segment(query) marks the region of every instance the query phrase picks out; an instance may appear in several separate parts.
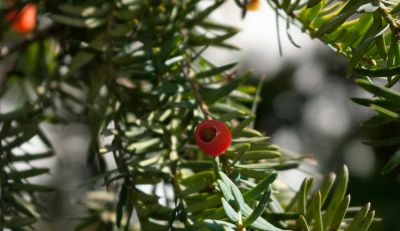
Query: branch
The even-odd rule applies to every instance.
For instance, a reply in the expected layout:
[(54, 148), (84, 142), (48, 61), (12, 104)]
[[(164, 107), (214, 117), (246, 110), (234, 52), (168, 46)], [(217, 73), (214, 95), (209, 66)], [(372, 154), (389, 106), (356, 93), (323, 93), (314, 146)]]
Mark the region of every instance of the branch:
[(184, 66), (184, 70), (185, 74), (189, 81), (191, 85), (191, 87), (194, 93), (195, 97), (199, 104), (200, 108), (207, 120), (211, 120), (212, 118), (207, 105), (203, 99), (200, 93), (200, 87), (198, 82), (196, 81), (194, 73), (192, 69), (191, 71), (190, 64), (185, 64)]

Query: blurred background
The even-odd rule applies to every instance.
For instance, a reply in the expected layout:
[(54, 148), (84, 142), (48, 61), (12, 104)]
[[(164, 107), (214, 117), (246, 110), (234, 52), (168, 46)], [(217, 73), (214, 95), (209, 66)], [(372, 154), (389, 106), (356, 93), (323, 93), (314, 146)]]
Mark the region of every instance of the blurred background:
[[(361, 206), (370, 201), (378, 217), (383, 218), (382, 222), (373, 224), (372, 230), (400, 230), (399, 216), (400, 202), (400, 169), (386, 175), (379, 174), (395, 149), (391, 147), (377, 149), (364, 145), (361, 141), (386, 137), (393, 133), (400, 134), (400, 126), (392, 125), (378, 128), (370, 127), (360, 127), (361, 123), (370, 117), (373, 113), (365, 107), (358, 106), (349, 99), (353, 97), (363, 97), (366, 93), (356, 86), (352, 78), (345, 78), (347, 60), (338, 56), (319, 41), (311, 39), (294, 26), (290, 27), (289, 32), (300, 48), (295, 47), (287, 38), (286, 21), (278, 21), (283, 56), (280, 56), (275, 13), (264, 4), (259, 11), (249, 12), (243, 21), (240, 17), (240, 11), (233, 1), (229, 1), (213, 15), (215, 20), (238, 27), (242, 31), (230, 42), (240, 47), (239, 52), (213, 48), (206, 51), (206, 56), (216, 64), (220, 65), (235, 62), (239, 63), (238, 68), (240, 72), (253, 70), (253, 84), (258, 84), (260, 77), (266, 76), (261, 96), (262, 100), (258, 108), (256, 124), (257, 128), (272, 137), (274, 143), (289, 151), (313, 156), (319, 163), (316, 167), (322, 174), (332, 171), (337, 171), (344, 163), (348, 166), (351, 174), (349, 191), (352, 195), (352, 205)], [(75, 203), (77, 199), (84, 199), (85, 192), (95, 187), (86, 185), (80, 186), (92, 175), (86, 164), (86, 152), (88, 148), (90, 133), (88, 127), (78, 121), (68, 125), (44, 125), (46, 132), (56, 150), (57, 157), (47, 160), (46, 165), (51, 166), (52, 174), (45, 178), (35, 178), (34, 182), (45, 182), (57, 188), (56, 193), (45, 194), (43, 200), (47, 202), (49, 223), (38, 224), (38, 230), (73, 230), (75, 221), (85, 210)], [(17, 104), (18, 94), (17, 90), (5, 96), (0, 103), (0, 112), (4, 113)], [(283, 173), (283, 179), (295, 187), (299, 186), (305, 175), (297, 171)]]

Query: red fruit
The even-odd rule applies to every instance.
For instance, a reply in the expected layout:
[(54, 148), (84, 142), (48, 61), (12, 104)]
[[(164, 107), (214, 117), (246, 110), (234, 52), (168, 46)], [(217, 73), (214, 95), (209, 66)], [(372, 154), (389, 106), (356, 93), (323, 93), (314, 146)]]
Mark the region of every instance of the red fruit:
[(232, 140), (232, 136), (230, 130), (225, 124), (220, 121), (216, 120), (207, 120), (202, 122), (196, 127), (195, 136), (195, 141), (201, 150), (208, 155), (213, 156), (218, 156), (224, 153), (230, 145)]
[(247, 5), (247, 10), (251, 11), (255, 11), (259, 9), (260, 5), (260, 1), (258, 0), (250, 0)]
[(12, 23), (11, 26), (14, 30), (20, 33), (27, 33), (31, 32), (35, 29), (36, 25), (37, 8), (36, 4), (30, 3), (28, 3), (18, 13), (14, 10), (8, 13), (5, 18), (8, 21)]

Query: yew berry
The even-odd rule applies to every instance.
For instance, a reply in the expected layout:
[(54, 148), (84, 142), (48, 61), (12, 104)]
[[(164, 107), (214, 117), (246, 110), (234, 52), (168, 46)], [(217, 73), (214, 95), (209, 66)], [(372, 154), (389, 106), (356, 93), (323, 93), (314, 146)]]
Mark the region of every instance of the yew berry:
[(247, 7), (246, 5), (247, 10), (251, 11), (255, 11), (259, 9), (260, 5), (260, 1), (258, 0), (250, 0), (247, 5)]
[(37, 8), (36, 4), (32, 3), (27, 3), (18, 13), (14, 10), (8, 13), (5, 18), (7, 21), (11, 23), (11, 28), (16, 31), (20, 33), (27, 33), (31, 32), (35, 29), (36, 25)]
[(197, 125), (195, 133), (195, 141), (199, 148), (206, 154), (210, 156), (218, 156), (224, 153), (230, 145), (232, 140), (232, 136), (230, 130), (225, 124), (220, 121), (216, 120), (206, 120)]

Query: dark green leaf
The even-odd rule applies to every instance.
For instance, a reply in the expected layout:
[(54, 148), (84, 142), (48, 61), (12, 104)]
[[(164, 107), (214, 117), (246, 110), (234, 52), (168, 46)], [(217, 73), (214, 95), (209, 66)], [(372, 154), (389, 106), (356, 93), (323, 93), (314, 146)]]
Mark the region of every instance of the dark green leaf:
[(385, 166), (383, 170), (382, 169), (382, 174), (386, 174), (394, 169), (398, 166), (399, 166), (400, 162), (400, 148), (392, 157), (389, 161)]
[(368, 91), (378, 96), (385, 98), (390, 101), (392, 101), (395, 103), (400, 103), (400, 93), (385, 87), (380, 87), (372, 84), (368, 81), (363, 79), (357, 79), (356, 82), (358, 84), (363, 88)]
[(182, 195), (188, 195), (192, 193), (198, 192), (202, 190), (212, 184), (215, 180), (215, 178), (213, 172), (209, 171), (204, 171), (195, 174), (189, 177), (184, 179), (180, 182), (185, 188), (183, 192), (182, 191)]
[(380, 15), (378, 20), (374, 16), (374, 21), (372, 25), (364, 36), (362, 44), (353, 52), (352, 57), (350, 60), (348, 68), (350, 70), (357, 66), (357, 65), (363, 57), (371, 43), (378, 37), (384, 33), (388, 28), (389, 30), (389, 25), (386, 25), (388, 26), (382, 28), (382, 24), (381, 22)]
[(336, 174), (334, 173), (329, 173), (325, 178), (320, 187), (321, 197), (321, 206), (324, 205), (325, 202), (331, 190), (333, 185), (335, 182), (336, 178)]
[(240, 174), (246, 177), (253, 178), (261, 180), (267, 177), (270, 173), (275, 172), (273, 171), (260, 171), (251, 169), (243, 168), (238, 168)]
[(233, 64), (229, 64), (214, 68), (210, 69), (211, 70), (201, 72), (196, 74), (196, 77), (199, 78), (207, 78), (212, 77), (216, 75), (218, 75), (226, 71), (231, 69), (232, 68), (236, 65), (238, 64), (234, 63), (231, 63)]
[(363, 143), (368, 145), (380, 147), (381, 146), (390, 146), (399, 145), (400, 143), (400, 137), (395, 137), (393, 138), (384, 139), (380, 140), (376, 140), (364, 141)]
[(312, 221), (314, 217), (314, 227), (315, 231), (324, 231), (322, 218), (321, 211), (322, 206), (321, 199), (321, 194), (319, 190), (315, 195), (315, 204), (313, 208), (312, 208), (314, 216), (310, 218), (310, 221)]
[(247, 217), (243, 224), (244, 226), (248, 226), (252, 224), (257, 218), (261, 216), (261, 215), (264, 211), (270, 199), (271, 194), (271, 190), (269, 185), (269, 189), (265, 191), (262, 197), (257, 206), (250, 215), (250, 216)]
[(33, 168), (33, 169), (17, 171), (13, 172), (12, 172), (7, 176), (13, 179), (17, 179), (26, 178), (32, 177), (40, 175), (47, 173), (49, 173), (49, 169), (45, 168)]
[(240, 111), (234, 111), (232, 112), (224, 114), (221, 118), (220, 116), (220, 121), (227, 122), (233, 119), (236, 119), (242, 116), (247, 115)]
[(348, 170), (346, 166), (344, 165), (341, 171), (337, 180), (337, 184), (335, 187), (332, 198), (331, 199), (328, 204), (326, 211), (323, 217), (323, 222), (324, 226), (329, 227), (332, 223), (334, 217), (340, 204), (343, 199), (347, 189), (348, 181)]
[(375, 211), (371, 211), (363, 220), (360, 226), (355, 228), (357, 228), (357, 231), (367, 231), (369, 228), (372, 222), (375, 215)]
[[(279, 158), (281, 155), (281, 153), (276, 151), (248, 151), (244, 153), (240, 159), (242, 161), (254, 160), (271, 159)], [(230, 155), (230, 157), (235, 157), (232, 155)]]
[(123, 208), (126, 202), (127, 198), (127, 191), (128, 191), (126, 183), (124, 183), (121, 188), (119, 195), (118, 200), (116, 207), (116, 223), (117, 227), (121, 228), (121, 222), (123, 215)]
[(223, 1), (216, 1), (216, 2), (199, 13), (197, 15), (187, 22), (187, 27), (189, 27), (189, 28), (201, 22), (208, 17), (209, 13), (210, 14), (225, 2)]
[(69, 17), (69, 16), (53, 14), (53, 15), (50, 16), (55, 22), (63, 24), (70, 26), (82, 28), (93, 29), (102, 25), (105, 23), (105, 19), (103, 18), (86, 18), (88, 19)]
[(247, 200), (254, 200), (262, 194), (265, 190), (266, 189), (274, 182), (277, 177), (277, 173), (273, 173), (271, 174), (263, 180), (255, 187), (243, 194), (244, 199)]
[(307, 4), (307, 8), (311, 8), (319, 3), (323, 1), (324, 0), (309, 0)]
[(299, 194), (298, 199), (298, 213), (301, 215), (306, 216), (306, 208), (307, 192), (306, 187), (307, 189), (308, 180), (307, 178), (303, 180), (302, 184), (298, 193)]
[(53, 188), (45, 186), (32, 184), (14, 183), (12, 184), (10, 184), (10, 186), (11, 190), (16, 191), (37, 192), (50, 192), (54, 190)]
[(370, 108), (382, 114), (383, 115), (387, 116), (388, 118), (395, 119), (395, 120), (400, 119), (400, 114), (393, 111), (387, 108), (383, 107), (373, 104), (372, 105), (371, 103)]
[(379, 114), (372, 117), (368, 120), (362, 123), (363, 126), (379, 126), (383, 125), (396, 121), (396, 119), (394, 119), (385, 115)]
[(333, 218), (332, 222), (330, 226), (332, 230), (339, 230), (339, 228), (345, 216), (349, 206), (350, 202), (350, 195), (347, 195), (342, 201), (339, 206)]
[(216, 208), (221, 203), (220, 199), (221, 195), (219, 194), (214, 194), (214, 195), (198, 200), (197, 199), (191, 202), (186, 201), (186, 202), (188, 205), (186, 209), (189, 212), (196, 212), (201, 211), (212, 208)]
[(108, 7), (89, 7), (72, 5), (64, 4), (60, 4), (58, 7), (60, 11), (64, 12), (65, 13), (77, 16), (85, 17), (102, 16), (105, 14), (108, 9)]
[(370, 203), (367, 203), (355, 216), (353, 220), (350, 224), (347, 230), (348, 231), (358, 231), (361, 226), (361, 225), (364, 221), (369, 211), (370, 207)]
[(228, 84), (221, 86), (217, 88), (203, 87), (200, 88), (200, 93), (207, 104), (212, 104), (214, 103), (223, 97), (224, 97), (228, 95), (234, 90), (238, 87), (238, 85), (244, 80), (241, 78), (236, 78), (228, 83)]
[(232, 135), (235, 137), (236, 137), (238, 133), (242, 131), (245, 127), (249, 126), (255, 119), (255, 117), (254, 116), (250, 116), (250, 117), (246, 119), (239, 123), (236, 127), (231, 130)]
[(53, 151), (48, 151), (48, 152), (32, 154), (28, 154), (15, 156), (14, 155), (10, 157), (10, 161), (14, 162), (23, 161), (30, 161), (35, 160), (42, 159), (46, 158), (51, 157), (54, 155)]
[(299, 18), (302, 22), (304, 27), (308, 27), (315, 19), (318, 15), (325, 4), (325, 0), (323, 1), (319, 1), (318, 3), (311, 7), (308, 6), (302, 10), (299, 16)]
[(25, 226), (28, 226), (34, 224), (37, 220), (37, 218), (31, 217), (14, 217), (9, 220), (5, 222), (5, 226), (11, 228), (17, 228)]
[(328, 34), (333, 32), (341, 26), (351, 15), (355, 13), (359, 6), (360, 6), (367, 2), (366, 0), (349, 0), (347, 3), (340, 11), (337, 15), (328, 21), (319, 28), (316, 34), (319, 37), (325, 35), (323, 34)]

